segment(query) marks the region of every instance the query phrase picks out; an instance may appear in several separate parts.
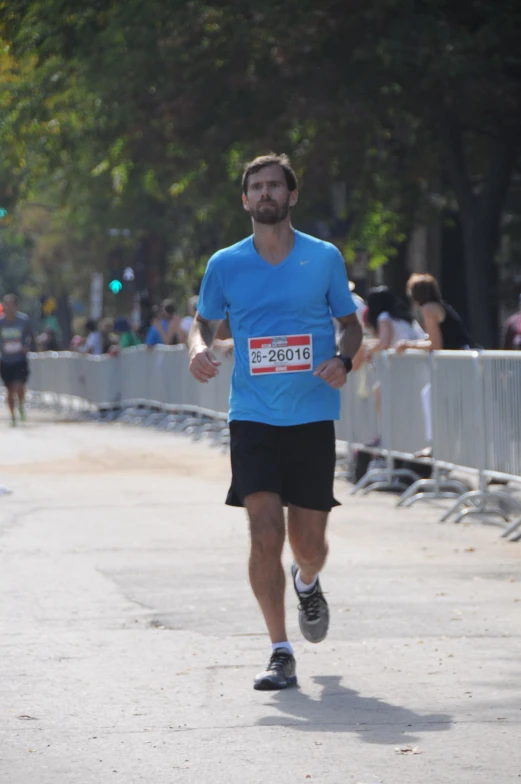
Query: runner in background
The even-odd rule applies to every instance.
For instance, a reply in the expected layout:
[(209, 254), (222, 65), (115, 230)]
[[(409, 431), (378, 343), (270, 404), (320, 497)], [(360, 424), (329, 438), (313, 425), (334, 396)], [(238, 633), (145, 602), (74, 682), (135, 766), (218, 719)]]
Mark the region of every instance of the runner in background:
[(29, 317), (25, 314), (17, 312), (17, 300), (13, 294), (9, 294), (4, 297), (3, 304), (4, 315), (0, 320), (0, 375), (7, 390), (7, 402), (11, 416), (11, 426), (16, 425), (16, 407), (18, 407), (21, 422), (26, 420), (25, 409), (25, 387), (29, 374), (27, 353), (35, 344), (34, 336)]
[[(298, 200), (296, 177), (286, 156), (270, 154), (256, 159), (246, 166), (243, 177), (243, 206), (253, 220), (253, 236), (216, 253), (209, 261), (201, 288), (196, 317), (189, 336), (190, 371), (197, 380), (206, 384), (219, 373), (219, 364), (210, 348), (219, 323), (228, 317), (236, 352), (229, 411), (231, 442), (232, 482), (226, 504), (246, 507), (250, 525), (251, 543), (249, 574), (252, 588), (261, 608), (271, 638), (272, 650), (268, 667), (254, 679), (255, 690), (284, 689), (297, 683), (294, 650), (286, 634), (284, 601), (285, 579), (281, 558), (285, 537), (284, 504), (288, 507), (288, 536), (295, 558), (291, 573), (299, 602), (299, 626), (306, 640), (317, 643), (326, 638), (330, 613), (318, 577), (327, 557), (326, 526), (330, 509), (337, 504), (333, 496), (335, 461), (335, 421), (340, 415), (340, 391), (361, 341), (362, 332), (349, 288), (343, 257), (335, 246), (292, 229), (289, 212)], [(341, 324), (338, 354), (333, 318)]]

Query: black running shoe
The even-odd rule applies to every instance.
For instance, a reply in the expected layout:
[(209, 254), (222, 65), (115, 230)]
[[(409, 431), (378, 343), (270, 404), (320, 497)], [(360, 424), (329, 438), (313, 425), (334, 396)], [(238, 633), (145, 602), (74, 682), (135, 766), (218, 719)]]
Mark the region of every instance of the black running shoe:
[(328, 606), (321, 589), (320, 582), (318, 579), (312, 590), (308, 592), (298, 592), (296, 585), (296, 576), (298, 572), (298, 566), (293, 563), (291, 569), (295, 590), (299, 599), (299, 625), (302, 633), (306, 640), (313, 643), (318, 643), (324, 640), (328, 632), (330, 616)]
[(294, 656), (285, 648), (277, 648), (272, 654), (267, 669), (256, 676), (254, 683), (254, 690), (277, 690), (284, 689), (297, 685), (296, 668), (296, 664)]

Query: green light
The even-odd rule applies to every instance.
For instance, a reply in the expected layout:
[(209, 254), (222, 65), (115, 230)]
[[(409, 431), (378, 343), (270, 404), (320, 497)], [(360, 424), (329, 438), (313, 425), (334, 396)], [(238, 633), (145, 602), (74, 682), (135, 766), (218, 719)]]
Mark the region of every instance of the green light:
[(2, 208), (0, 208), (0, 219), (1, 219), (5, 218), (8, 214), (8, 212), (6, 209)]
[(123, 287), (122, 284), (119, 280), (112, 280), (108, 285), (112, 293), (117, 294), (121, 291)]

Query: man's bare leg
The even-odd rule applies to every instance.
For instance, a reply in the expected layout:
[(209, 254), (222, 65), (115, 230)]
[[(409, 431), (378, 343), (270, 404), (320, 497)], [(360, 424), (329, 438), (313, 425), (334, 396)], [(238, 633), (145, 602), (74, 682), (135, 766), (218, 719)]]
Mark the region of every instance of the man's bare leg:
[(261, 492), (248, 495), (244, 501), (250, 522), (251, 546), (249, 565), (249, 574), (251, 586), (263, 613), (272, 643), (287, 641), (285, 622), (284, 594), (285, 590), (285, 576), (281, 561), (285, 535), (284, 513), (280, 497), (276, 493)]
[(16, 385), (12, 383), (7, 386), (7, 401), (8, 407), (10, 411), (11, 417), (11, 422), (13, 425), (16, 421), (15, 415), (16, 397)]
[(288, 508), (288, 537), (303, 583), (311, 585), (323, 567), (327, 557), (328, 547), (325, 536), (328, 517), (328, 512), (305, 509), (291, 505)]
[(25, 384), (20, 381), (17, 385), (16, 392), (18, 400), (18, 404), (20, 416), (21, 421), (24, 422), (26, 418), (25, 413)]
[(288, 536), (294, 555), (296, 564), (292, 568), (292, 572), (295, 588), (299, 598), (299, 623), (302, 634), (309, 641), (315, 643), (321, 642), (326, 636), (329, 626), (329, 610), (321, 589), (318, 575), (326, 560), (328, 549), (325, 535), (328, 516), (327, 512), (305, 509), (290, 505), (288, 511)]

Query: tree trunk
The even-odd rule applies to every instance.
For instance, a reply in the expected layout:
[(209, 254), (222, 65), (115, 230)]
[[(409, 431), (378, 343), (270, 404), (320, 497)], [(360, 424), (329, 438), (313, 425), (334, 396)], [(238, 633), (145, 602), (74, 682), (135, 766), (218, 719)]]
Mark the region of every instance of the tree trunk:
[(494, 244), (487, 235), (486, 227), (481, 226), (474, 211), (468, 215), (464, 209), (460, 211), (464, 251), (464, 264), (466, 283), (467, 306), (469, 317), (469, 326), (471, 335), (476, 343), (487, 349), (498, 348), (497, 297), (497, 287), (494, 280), (494, 273), (495, 269), (494, 258), (497, 247), (497, 240)]
[(71, 326), (72, 322), (72, 315), (67, 291), (62, 288), (57, 300), (57, 316), (60, 328), (63, 346), (66, 350), (69, 347), (72, 336), (72, 330)]
[(483, 178), (481, 191), (476, 193), (468, 173), (464, 150), (461, 126), (458, 119), (446, 108), (442, 113), (442, 132), (450, 179), (459, 207), (464, 249), (464, 263), (466, 274), (466, 290), (471, 334), (475, 341), (485, 348), (497, 348), (499, 328), (497, 316), (498, 311), (497, 272), (495, 258), (500, 240), (500, 221), (519, 147), (519, 128), (512, 126), (499, 127), (497, 136), (490, 153), (489, 169)]

